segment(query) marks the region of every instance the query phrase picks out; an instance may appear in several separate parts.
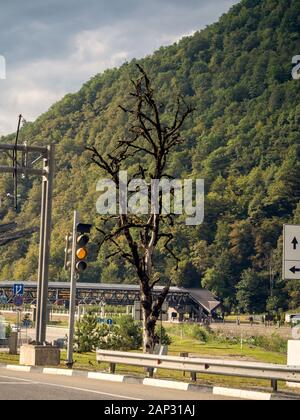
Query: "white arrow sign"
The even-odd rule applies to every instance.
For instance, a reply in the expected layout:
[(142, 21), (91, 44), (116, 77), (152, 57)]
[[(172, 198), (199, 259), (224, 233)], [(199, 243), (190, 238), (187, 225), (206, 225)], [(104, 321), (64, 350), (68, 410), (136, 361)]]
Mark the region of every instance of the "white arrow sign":
[(283, 257), (284, 261), (283, 265), (284, 279), (288, 280), (293, 279), (300, 279), (300, 226), (294, 225), (284, 225), (284, 250)]

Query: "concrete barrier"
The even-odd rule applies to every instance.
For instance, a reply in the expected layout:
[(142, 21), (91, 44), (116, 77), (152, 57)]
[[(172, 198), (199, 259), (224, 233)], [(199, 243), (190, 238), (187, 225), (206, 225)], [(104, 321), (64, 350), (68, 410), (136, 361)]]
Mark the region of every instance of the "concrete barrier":
[[(288, 366), (298, 366), (299, 369), (300, 367), (300, 340), (290, 340), (288, 343)], [(291, 388), (300, 388), (300, 383), (297, 383), (287, 382), (287, 386)]]
[(20, 364), (27, 366), (60, 366), (60, 351), (58, 348), (50, 346), (25, 345), (24, 345), (20, 350)]

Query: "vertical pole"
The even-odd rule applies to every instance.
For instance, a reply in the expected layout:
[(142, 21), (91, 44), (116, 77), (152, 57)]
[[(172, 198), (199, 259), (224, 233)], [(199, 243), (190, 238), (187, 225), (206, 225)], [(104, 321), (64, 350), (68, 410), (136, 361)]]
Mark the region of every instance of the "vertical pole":
[(278, 390), (278, 381), (276, 380), (272, 380), (271, 382), (271, 386), (273, 390), (273, 392), (276, 392), (277, 394)]
[(162, 344), (163, 338), (163, 308), (161, 308), (160, 319), (160, 344), (162, 348), (163, 344), (163, 342)]
[(70, 296), (69, 315), (69, 333), (68, 338), (67, 361), (67, 367), (72, 368), (74, 362), (73, 359), (73, 351), (75, 322), (76, 300), (76, 276), (77, 278), (75, 263), (76, 265), (76, 257), (77, 235), (77, 230), (78, 216), (77, 211), (74, 211), (73, 233), (72, 240), (72, 251), (71, 274)]
[(14, 203), (15, 211), (18, 212), (18, 166), (17, 149), (19, 134), (21, 126), (22, 116), (23, 115), (19, 115), (18, 125), (16, 137), (15, 142), (15, 148), (13, 153), (14, 175), (13, 173), (14, 181)]
[(197, 382), (197, 373), (195, 372), (191, 372), (191, 381), (193, 382)]
[[(47, 188), (47, 179), (44, 175), (42, 182), (42, 187), (41, 210), (41, 215), (40, 232), (39, 255), (38, 280), (37, 296), (36, 311), (36, 344), (43, 344), (40, 342), (41, 332), (41, 327), (40, 322), (41, 318), (42, 294), (43, 268), (44, 254), (44, 247), (45, 225), (45, 207), (46, 209), (45, 200)], [(46, 169), (47, 161), (44, 159), (43, 169)]]
[(41, 276), (39, 279), (39, 289), (38, 296), (39, 302), (38, 306), (39, 308), (37, 321), (39, 325), (37, 329), (38, 331), (38, 336), (37, 343), (44, 344), (46, 340), (46, 336), (48, 295), (49, 269), (50, 248), (51, 232), (51, 224), (53, 184), (54, 172), (54, 144), (48, 147), (47, 160), (46, 158), (45, 167), (47, 174), (43, 180), (44, 193), (43, 200), (43, 209), (42, 213), (43, 221), (43, 225), (41, 235), (43, 234), (43, 237), (40, 246), (43, 247), (41, 259), (41, 266), (39, 269), (39, 275)]

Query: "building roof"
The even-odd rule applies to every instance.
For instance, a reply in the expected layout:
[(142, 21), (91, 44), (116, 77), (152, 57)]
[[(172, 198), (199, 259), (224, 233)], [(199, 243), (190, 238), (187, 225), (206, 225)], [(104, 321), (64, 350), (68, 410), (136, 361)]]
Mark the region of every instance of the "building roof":
[(198, 288), (200, 289), (186, 289), (194, 300), (195, 300), (200, 304), (210, 313), (218, 308), (221, 304), (208, 289), (202, 289)]

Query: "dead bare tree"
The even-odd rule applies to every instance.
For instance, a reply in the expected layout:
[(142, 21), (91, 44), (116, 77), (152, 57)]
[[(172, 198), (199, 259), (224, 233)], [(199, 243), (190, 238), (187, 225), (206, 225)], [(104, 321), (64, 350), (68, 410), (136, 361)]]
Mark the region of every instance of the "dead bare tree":
[[(138, 176), (148, 182), (152, 180), (173, 179), (166, 172), (169, 158), (175, 148), (183, 142), (180, 132), (185, 120), (195, 110), (187, 105), (182, 97), (178, 96), (172, 124), (168, 125), (162, 123), (162, 114), (164, 106), (157, 103), (150, 79), (142, 67), (137, 65), (141, 75), (136, 81), (132, 81), (135, 90), (130, 95), (134, 103), (130, 109), (120, 105), (120, 109), (130, 117), (129, 139), (121, 140), (113, 153), (106, 156), (101, 155), (95, 147), (87, 148), (92, 154), (91, 158), (93, 163), (99, 166), (104, 173), (110, 177), (119, 192), (120, 186), (119, 173), (130, 158), (138, 154), (148, 157), (149, 167), (154, 168), (152, 173), (140, 164), (138, 173), (133, 178)], [(149, 353), (153, 352), (156, 342), (155, 328), (161, 312), (163, 304), (169, 292), (171, 279), (157, 298), (154, 300), (153, 291), (155, 286), (159, 283), (160, 279), (154, 270), (154, 254), (160, 241), (164, 241), (164, 247), (168, 253), (175, 260), (178, 267), (178, 259), (170, 247), (170, 243), (173, 239), (171, 228), (174, 224), (174, 214), (164, 215), (162, 211), (162, 198), (160, 194), (159, 201), (159, 211), (155, 214), (143, 216), (124, 214), (103, 217), (104, 225), (115, 221), (113, 229), (108, 232), (103, 229), (98, 229), (103, 236), (100, 246), (109, 242), (115, 250), (108, 258), (118, 255), (135, 268), (140, 284), (140, 293), (143, 317), (143, 334), (144, 352)], [(125, 238), (126, 248), (120, 241)], [(151, 199), (149, 195), (149, 204)]]

